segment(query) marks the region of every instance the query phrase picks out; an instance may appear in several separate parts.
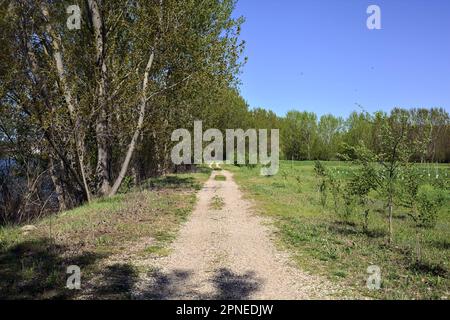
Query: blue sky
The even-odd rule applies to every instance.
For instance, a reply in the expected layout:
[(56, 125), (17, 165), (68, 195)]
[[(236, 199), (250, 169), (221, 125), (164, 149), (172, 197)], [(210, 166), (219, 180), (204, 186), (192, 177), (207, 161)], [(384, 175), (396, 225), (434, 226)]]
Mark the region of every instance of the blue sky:
[[(320, 115), (328, 113), (346, 116), (360, 104), (369, 112), (380, 110), (388, 111), (395, 107), (442, 107), (450, 111), (450, 0), (238, 0), (235, 15), (246, 17), (241, 36), (246, 42), (245, 54), (249, 59), (241, 76), (241, 93), (251, 107), (263, 107), (272, 110), (281, 115), (292, 109), (313, 111)], [(372, 3), (381, 7), (382, 30), (368, 30), (366, 26), (367, 8)]]

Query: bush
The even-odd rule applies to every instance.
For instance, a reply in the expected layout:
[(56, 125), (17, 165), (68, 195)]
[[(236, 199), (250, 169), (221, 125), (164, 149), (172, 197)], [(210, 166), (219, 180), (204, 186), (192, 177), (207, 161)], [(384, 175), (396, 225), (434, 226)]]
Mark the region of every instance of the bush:
[(351, 218), (355, 210), (356, 204), (355, 197), (352, 193), (348, 192), (349, 187), (347, 183), (344, 188), (344, 191), (341, 196), (342, 198), (342, 205), (343, 209), (339, 210), (338, 216), (339, 216), (342, 221), (346, 222), (350, 221)]
[(435, 226), (437, 221), (437, 216), (439, 211), (443, 205), (444, 201), (444, 196), (442, 190), (438, 189), (431, 185), (426, 184), (419, 187), (417, 194), (417, 199), (418, 221), (419, 225), (426, 228), (431, 228)]
[(325, 208), (327, 201), (327, 188), (328, 188), (327, 184), (327, 180), (328, 176), (327, 171), (324, 165), (319, 161), (315, 161), (315, 165), (314, 169), (317, 177), (319, 181), (317, 186), (320, 197), (320, 202), (323, 208), (324, 206)]
[(369, 224), (368, 226), (369, 220), (370, 208), (369, 204), (371, 201), (369, 197), (369, 193), (373, 190), (376, 190), (376, 173), (374, 168), (370, 165), (364, 165), (360, 169), (353, 172), (353, 176), (349, 183), (349, 191), (351, 196), (354, 197), (357, 204), (361, 207), (363, 219), (363, 231), (368, 232)]
[(121, 187), (120, 185), (119, 193), (122, 194), (129, 193), (135, 186), (134, 178), (131, 176), (126, 176), (123, 180)]
[(317, 160), (316, 162), (315, 160), (314, 168), (316, 175), (322, 177), (326, 176), (326, 169), (322, 162)]

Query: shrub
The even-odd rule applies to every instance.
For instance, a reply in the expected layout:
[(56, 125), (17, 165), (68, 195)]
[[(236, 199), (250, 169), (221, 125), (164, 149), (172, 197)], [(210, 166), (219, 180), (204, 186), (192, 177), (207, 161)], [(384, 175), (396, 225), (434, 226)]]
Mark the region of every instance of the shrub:
[(317, 160), (316, 162), (315, 160), (314, 170), (317, 176), (323, 177), (326, 176), (326, 169), (322, 162)]
[(129, 193), (135, 186), (134, 178), (131, 176), (126, 176), (123, 180), (122, 185), (121, 185), (118, 193), (122, 194)]
[(370, 202), (369, 194), (372, 190), (376, 190), (376, 186), (375, 181), (376, 177), (376, 173), (374, 169), (371, 165), (364, 165), (360, 169), (353, 172), (353, 175), (349, 183), (349, 190), (350, 196), (354, 197), (355, 200), (360, 207), (361, 207), (363, 220), (363, 228), (364, 232), (368, 232), (368, 228), (370, 209)]
[(328, 175), (328, 182), (331, 193), (333, 197), (333, 205), (335, 213), (339, 215), (340, 208), (341, 188), (341, 182), (337, 177), (334, 171), (331, 170)]
[(435, 226), (437, 221), (437, 216), (439, 211), (443, 205), (444, 201), (444, 196), (442, 190), (438, 189), (431, 185), (427, 184), (418, 187), (417, 198), (418, 222), (420, 226), (427, 228), (431, 228)]
[(319, 181), (318, 182), (318, 189), (320, 197), (320, 202), (323, 208), (324, 207), (326, 206), (327, 198), (327, 171), (324, 165), (319, 161), (315, 161), (315, 165), (314, 169)]
[(341, 196), (342, 197), (343, 205), (343, 209), (338, 212), (339, 217), (344, 221), (349, 221), (355, 209), (356, 204), (355, 203), (355, 196), (350, 192), (348, 192), (349, 187), (348, 184), (344, 186), (345, 193), (344, 191)]

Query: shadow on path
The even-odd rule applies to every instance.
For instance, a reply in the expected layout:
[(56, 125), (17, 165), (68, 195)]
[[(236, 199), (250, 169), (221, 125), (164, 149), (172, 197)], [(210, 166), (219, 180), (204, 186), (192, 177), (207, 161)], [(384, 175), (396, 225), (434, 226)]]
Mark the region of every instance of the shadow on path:
[(198, 284), (193, 284), (193, 281), (189, 281), (192, 275), (192, 271), (180, 270), (176, 270), (169, 274), (165, 274), (158, 271), (152, 274), (153, 281), (151, 285), (144, 289), (139, 295), (145, 299), (160, 300), (183, 299), (218, 300), (245, 300), (250, 298), (252, 294), (261, 288), (261, 281), (257, 279), (254, 272), (250, 271), (243, 274), (239, 275), (226, 268), (221, 268), (215, 272), (211, 279), (215, 292), (211, 294), (198, 293)]

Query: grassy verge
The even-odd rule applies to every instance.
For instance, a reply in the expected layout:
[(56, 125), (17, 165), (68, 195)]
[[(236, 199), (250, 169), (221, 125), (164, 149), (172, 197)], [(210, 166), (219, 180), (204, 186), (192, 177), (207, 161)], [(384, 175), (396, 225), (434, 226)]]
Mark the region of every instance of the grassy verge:
[[(103, 261), (114, 255), (130, 251), (141, 254), (150, 254), (163, 255), (167, 250), (167, 245), (174, 238), (181, 223), (186, 220), (196, 201), (195, 193), (210, 174), (210, 169), (201, 169), (198, 173), (174, 175), (156, 179), (151, 179), (139, 188), (112, 198), (98, 200), (93, 203), (35, 222), (33, 230), (25, 231), (19, 227), (0, 227), (0, 299), (32, 299), (77, 298), (83, 291), (65, 289), (67, 279), (66, 268), (71, 265), (78, 265), (82, 271), (82, 283), (87, 283), (92, 276), (103, 278), (102, 286), (93, 289), (92, 293), (96, 298), (109, 297), (126, 298), (129, 280), (135, 278), (138, 271), (129, 263), (118, 263), (105, 269), (101, 267)], [(124, 276), (128, 280), (123, 282)]]
[(215, 181), (226, 181), (226, 177), (223, 175), (217, 175), (214, 177)]
[[(422, 262), (416, 263), (414, 251), (416, 238), (414, 226), (405, 213), (401, 211), (396, 212), (394, 221), (395, 243), (391, 246), (386, 246), (386, 217), (382, 210), (371, 214), (369, 224), (369, 232), (365, 233), (362, 229), (362, 216), (353, 216), (347, 223), (340, 222), (332, 210), (330, 198), (325, 209), (321, 206), (312, 162), (281, 162), (280, 173), (273, 177), (259, 176), (259, 168), (253, 168), (228, 166), (243, 190), (250, 198), (254, 199), (260, 212), (273, 218), (277, 227), (280, 243), (289, 249), (293, 254), (300, 267), (310, 272), (322, 274), (333, 280), (356, 289), (364, 295), (382, 299), (448, 299), (450, 288), (449, 272), (450, 254), (450, 218), (449, 213), (450, 197), (447, 197), (446, 209), (441, 211), (437, 227), (422, 236)], [(378, 265), (381, 269), (382, 286), (380, 290), (370, 291), (365, 287), (368, 276), (366, 268), (371, 265)], [(350, 169), (347, 164), (336, 162), (325, 163), (339, 170), (345, 175)]]

